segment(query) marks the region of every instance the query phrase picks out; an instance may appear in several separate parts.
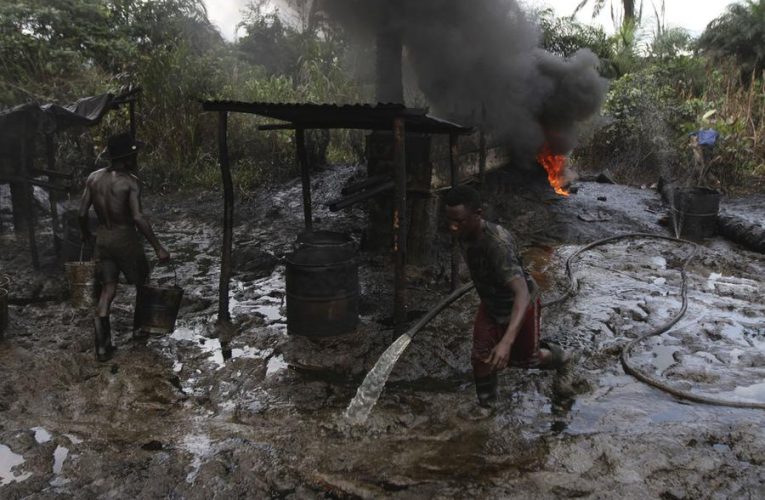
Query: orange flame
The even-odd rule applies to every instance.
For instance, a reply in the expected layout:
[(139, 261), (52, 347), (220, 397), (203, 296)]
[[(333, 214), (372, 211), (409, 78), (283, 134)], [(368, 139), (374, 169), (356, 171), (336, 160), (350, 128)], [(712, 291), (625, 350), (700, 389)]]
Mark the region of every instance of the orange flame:
[(569, 192), (563, 188), (565, 180), (564, 178), (566, 155), (556, 155), (552, 153), (549, 144), (545, 143), (537, 155), (537, 160), (545, 169), (547, 173), (550, 185), (554, 188), (555, 192), (563, 196), (569, 196)]

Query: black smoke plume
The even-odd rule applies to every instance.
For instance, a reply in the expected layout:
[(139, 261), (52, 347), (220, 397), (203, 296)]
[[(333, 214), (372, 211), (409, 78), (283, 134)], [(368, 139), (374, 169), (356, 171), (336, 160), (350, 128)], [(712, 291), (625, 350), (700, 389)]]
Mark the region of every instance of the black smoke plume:
[(575, 145), (576, 123), (598, 112), (607, 91), (607, 81), (597, 73), (598, 58), (585, 48), (566, 60), (539, 48), (540, 31), (514, 0), (325, 0), (319, 4), (325, 14), (342, 25), (347, 32), (373, 43), (380, 33), (394, 33), (401, 36), (408, 65), (412, 68), (419, 87), (429, 102), (433, 114), (467, 124), (482, 126), (497, 139), (508, 143), (519, 157), (533, 158), (547, 139), (557, 153), (566, 153)]

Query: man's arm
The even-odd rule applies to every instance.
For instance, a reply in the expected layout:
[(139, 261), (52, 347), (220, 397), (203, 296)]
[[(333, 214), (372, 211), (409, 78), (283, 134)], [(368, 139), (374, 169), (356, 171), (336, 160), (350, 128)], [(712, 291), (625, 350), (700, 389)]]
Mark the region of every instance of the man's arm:
[(508, 284), (514, 294), (514, 299), (509, 322), (504, 335), (500, 341), (494, 348), (485, 362), (490, 365), (496, 370), (506, 367), (509, 361), (511, 348), (522, 326), (529, 303), (529, 291), (525, 279), (520, 276), (515, 276)]
[(129, 195), (129, 207), (131, 212), (131, 216), (134, 223), (139, 230), (146, 238), (152, 246), (157, 256), (160, 261), (166, 261), (170, 259), (170, 255), (164, 247), (160, 243), (153, 231), (152, 227), (142, 212), (140, 197), (140, 186), (136, 180), (131, 179), (131, 183)]
[(91, 240), (92, 236), (90, 231), (88, 214), (90, 207), (92, 204), (92, 198), (90, 186), (91, 186), (91, 178), (89, 175), (82, 195), (78, 213), (78, 220), (80, 228), (82, 241), (87, 242)]

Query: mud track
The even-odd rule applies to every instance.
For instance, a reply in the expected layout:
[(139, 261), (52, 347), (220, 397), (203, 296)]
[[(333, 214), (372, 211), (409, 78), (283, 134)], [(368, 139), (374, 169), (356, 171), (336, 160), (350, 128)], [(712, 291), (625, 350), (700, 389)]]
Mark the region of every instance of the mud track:
[[(466, 419), (474, 400), (469, 361), (469, 334), (477, 297), (470, 293), (421, 332), (403, 355), (366, 427), (350, 428), (340, 417), (362, 378), (394, 336), (390, 328), (391, 264), (386, 256), (361, 254), (362, 319), (358, 333), (352, 336), (318, 342), (286, 336), (282, 258), (302, 224), (298, 181), (238, 202), (234, 237), (235, 273), (231, 289), (232, 327), (216, 327), (222, 203), (217, 192), (146, 198), (145, 202), (159, 235), (173, 253), (185, 297), (175, 333), (138, 343), (130, 339), (134, 292), (122, 284), (112, 316), (118, 350), (111, 363), (95, 362), (89, 311), (71, 308), (63, 275), (54, 262), (48, 220), (40, 221), (44, 269), (34, 273), (24, 239), (7, 232), (0, 234), (2, 272), (12, 275), (10, 325), (0, 343), (0, 498), (324, 498), (469, 498), (759, 498), (765, 494), (765, 416), (763, 412), (688, 404), (642, 384), (623, 373), (617, 354), (629, 340), (663, 322), (680, 306), (678, 268), (688, 249), (669, 243), (631, 241), (595, 248), (576, 262), (580, 294), (543, 312), (543, 335), (582, 352), (574, 401), (555, 400), (548, 372), (509, 370), (500, 376), (501, 405), (494, 416), (480, 420)], [(685, 390), (743, 400), (765, 402), (765, 304), (765, 258), (718, 237), (706, 242), (689, 270), (689, 312), (674, 329), (635, 350), (635, 360), (644, 369)], [(577, 193), (565, 199), (540, 189), (493, 189), (488, 216), (514, 229), (524, 243), (527, 261), (544, 288), (545, 298), (554, 298), (564, 287), (563, 261), (582, 244), (608, 236), (635, 231), (670, 234), (661, 221), (668, 212), (655, 191), (582, 182)], [(359, 168), (337, 167), (314, 177), (316, 227), (348, 231), (359, 241), (366, 217), (358, 207), (334, 215), (322, 207)], [(447, 294), (448, 248), (444, 243), (440, 267), (412, 269), (410, 297), (413, 318)], [(765, 221), (763, 205), (744, 200), (723, 200), (724, 209)], [(172, 281), (170, 268), (155, 269), (158, 282)]]

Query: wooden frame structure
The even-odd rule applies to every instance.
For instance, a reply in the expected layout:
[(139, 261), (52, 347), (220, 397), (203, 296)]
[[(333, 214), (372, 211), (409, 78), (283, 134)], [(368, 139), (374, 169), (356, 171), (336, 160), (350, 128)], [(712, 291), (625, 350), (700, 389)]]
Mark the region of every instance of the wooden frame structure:
[[(407, 182), (405, 140), (406, 132), (414, 132), (450, 135), (451, 185), (457, 182), (456, 166), (457, 136), (471, 133), (472, 129), (428, 115), (426, 109), (409, 108), (398, 104), (361, 105), (294, 104), (230, 101), (203, 101), (203, 111), (218, 112), (218, 132), (219, 156), (224, 194), (224, 229), (221, 262), (218, 321), (230, 321), (228, 292), (231, 273), (232, 236), (233, 228), (233, 189), (227, 143), (227, 118), (229, 112), (248, 113), (270, 118), (282, 122), (258, 126), (259, 130), (295, 130), (296, 155), (301, 172), (303, 207), (306, 230), (312, 230), (312, 213), (310, 179), (310, 167), (305, 146), (305, 129), (342, 129), (393, 130), (394, 201), (392, 217), (393, 237), (392, 248), (394, 255), (394, 294), (393, 315), (395, 330), (400, 331), (406, 321), (406, 281), (404, 265), (406, 260)], [(452, 280), (456, 279), (456, 260), (452, 264)]]
[[(55, 136), (62, 131), (73, 126), (89, 127), (98, 124), (106, 113), (127, 104), (130, 130), (134, 138), (136, 131), (135, 107), (141, 87), (132, 87), (117, 96), (105, 94), (97, 98), (86, 98), (73, 105), (62, 107), (50, 104), (40, 106), (36, 104), (27, 104), (6, 111), (10, 113), (18, 109), (18, 116), (15, 120), (19, 131), (17, 161), (21, 164), (15, 175), (4, 176), (0, 169), (0, 183), (7, 183), (21, 187), (22, 194), (19, 200), (20, 207), (14, 206), (14, 224), (25, 222), (33, 266), (36, 270), (40, 268), (39, 254), (36, 238), (32, 187), (37, 186), (47, 190), (52, 228), (54, 235), (54, 246), (57, 257), (61, 257), (60, 244), (55, 235), (61, 233), (56, 202), (52, 195), (53, 191), (67, 192), (72, 186), (73, 174), (56, 170), (55, 144)], [(38, 168), (34, 167), (35, 147), (41, 136), (44, 141), (46, 168)], [(84, 100), (104, 98), (104, 107), (97, 107), (96, 111), (78, 109), (79, 103)], [(36, 179), (40, 176), (47, 176), (47, 181)], [(18, 208), (23, 212), (21, 216), (15, 215)], [(97, 113), (89, 117), (88, 113)]]

